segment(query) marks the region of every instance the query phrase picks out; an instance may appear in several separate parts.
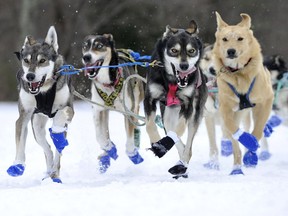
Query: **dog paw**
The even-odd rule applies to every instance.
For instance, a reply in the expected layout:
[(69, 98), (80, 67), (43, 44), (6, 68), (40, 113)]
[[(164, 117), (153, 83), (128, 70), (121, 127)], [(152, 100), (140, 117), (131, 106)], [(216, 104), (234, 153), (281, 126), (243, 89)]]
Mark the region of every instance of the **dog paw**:
[(222, 139), (221, 142), (221, 155), (226, 157), (230, 156), (233, 152), (233, 148), (231, 140), (227, 139)]
[(175, 143), (172, 138), (171, 138), (168, 136), (163, 137), (163, 138), (156, 142), (151, 144), (151, 148), (149, 148), (156, 156), (160, 158), (164, 156), (174, 145)]
[(266, 124), (263, 131), (264, 133), (264, 137), (266, 137), (266, 138), (271, 136), (272, 132), (273, 134), (273, 129), (271, 125), (268, 123), (266, 123)]
[(112, 146), (110, 150), (104, 150), (107, 152), (108, 156), (115, 160), (118, 158), (117, 150), (115, 145), (112, 141), (111, 144), (112, 142)]
[(180, 161), (174, 166), (172, 167), (167, 171), (173, 175), (182, 175), (186, 174), (187, 168), (187, 166), (181, 161)]
[(276, 115), (274, 115), (270, 117), (268, 121), (268, 123), (269, 123), (271, 127), (275, 127), (279, 126), (282, 122), (282, 119)]
[(258, 157), (256, 153), (255, 152), (247, 151), (243, 157), (243, 162), (246, 167), (255, 167), (258, 163)]
[(135, 164), (139, 164), (143, 162), (144, 160), (136, 149), (135, 149), (133, 153), (134, 154), (129, 154), (129, 153), (127, 154), (130, 160)]
[(181, 174), (173, 176), (172, 178), (176, 179), (176, 180), (180, 178), (188, 178), (188, 174), (187, 173), (185, 174)]
[(108, 169), (110, 166), (110, 156), (108, 155), (102, 155), (101, 157), (100, 155), (99, 162), (99, 169), (100, 173), (105, 173)]
[(52, 128), (49, 128), (50, 135), (56, 148), (59, 153), (62, 153), (63, 149), (67, 146), (68, 146), (68, 142), (65, 136), (65, 133), (64, 132), (58, 133), (54, 133), (52, 130)]
[(51, 178), (53, 182), (57, 183), (61, 183), (62, 185), (62, 182), (60, 178)]
[(271, 155), (271, 153), (267, 151), (261, 151), (258, 157), (260, 160), (264, 161), (270, 159)]
[(233, 169), (230, 174), (231, 175), (244, 175), (244, 174), (241, 168), (236, 168), (238, 169)]
[(219, 170), (219, 163), (220, 162), (211, 160), (206, 163), (202, 165), (204, 166), (204, 167), (208, 169)]
[(251, 152), (256, 152), (259, 146), (259, 144), (255, 136), (246, 132), (244, 132), (239, 136), (238, 141)]
[(25, 166), (21, 164), (16, 164), (18, 165), (14, 165), (10, 166), (7, 170), (7, 173), (11, 176), (15, 177), (20, 176), (24, 173), (25, 167)]

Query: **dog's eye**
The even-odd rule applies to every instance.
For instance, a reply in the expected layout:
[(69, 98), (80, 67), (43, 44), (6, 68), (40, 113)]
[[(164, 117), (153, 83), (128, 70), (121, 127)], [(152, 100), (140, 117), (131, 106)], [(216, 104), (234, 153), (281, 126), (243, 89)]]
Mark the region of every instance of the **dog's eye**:
[(225, 42), (229, 41), (228, 40), (225, 36), (222, 40)]
[(96, 45), (96, 49), (102, 49), (103, 48), (103, 44), (99, 43)]
[(46, 60), (44, 59), (40, 59), (39, 63), (42, 64), (46, 62)]
[(189, 54), (193, 54), (197, 51), (193, 48), (189, 50), (188, 51)]
[(26, 58), (24, 58), (23, 61), (28, 64), (29, 62), (30, 61)]
[(238, 41), (243, 41), (244, 38), (240, 37), (239, 36)]
[(172, 52), (170, 53), (177, 54), (178, 52), (178, 50), (174, 48), (173, 47), (170, 51)]

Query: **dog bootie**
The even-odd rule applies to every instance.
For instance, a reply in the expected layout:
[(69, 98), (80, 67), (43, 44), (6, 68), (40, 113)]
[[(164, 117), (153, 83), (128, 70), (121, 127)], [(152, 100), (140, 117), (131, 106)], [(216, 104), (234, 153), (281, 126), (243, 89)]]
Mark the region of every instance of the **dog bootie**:
[(256, 153), (251, 151), (247, 151), (244, 156), (243, 158), (243, 162), (246, 167), (255, 167), (258, 163), (258, 157)]
[(51, 178), (53, 182), (58, 183), (62, 183), (61, 179), (59, 178)]
[(140, 144), (141, 132), (139, 128), (135, 128), (134, 131), (134, 142), (136, 147), (139, 148), (140, 146)]
[(233, 169), (230, 174), (231, 175), (238, 175), (241, 174), (239, 175), (244, 175), (244, 174), (241, 168), (236, 168), (238, 169)]
[(25, 166), (21, 164), (18, 164), (10, 166), (7, 170), (7, 173), (11, 176), (15, 177), (20, 176), (24, 173), (25, 167)]
[(265, 151), (261, 151), (258, 157), (259, 159), (263, 161), (267, 160), (271, 157), (271, 153), (266, 150)]
[(233, 148), (231, 140), (227, 139), (222, 139), (221, 142), (221, 155), (226, 157), (230, 156), (233, 152)]
[(267, 122), (265, 126), (263, 131), (264, 133), (264, 137), (266, 137), (266, 138), (271, 136), (272, 132), (273, 134), (273, 129), (271, 125)]
[(184, 162), (180, 161), (178, 161), (175, 166), (172, 167), (167, 171), (173, 175), (179, 176), (180, 175), (185, 175), (187, 170), (187, 167)]
[(156, 156), (160, 158), (164, 156), (174, 145), (175, 143), (171, 137), (167, 136), (154, 143), (151, 144), (151, 148), (148, 149), (152, 151)]
[(59, 153), (62, 153), (62, 151), (67, 145), (68, 147), (68, 142), (65, 136), (65, 133), (64, 132), (58, 133), (54, 133), (52, 130), (52, 128), (49, 128), (50, 135), (56, 148)]
[(268, 124), (272, 127), (276, 127), (278, 126), (282, 123), (282, 119), (276, 115), (274, 115), (270, 117), (267, 123), (270, 123)]
[(131, 161), (135, 164), (139, 164), (143, 162), (144, 160), (136, 149), (131, 153), (127, 153), (128, 156)]
[(110, 156), (108, 155), (102, 155), (101, 157), (100, 155), (99, 162), (99, 169), (100, 173), (105, 173), (108, 169), (110, 166)]
[(104, 150), (107, 152), (108, 156), (115, 160), (118, 158), (117, 150), (115, 145), (112, 141), (111, 144), (112, 142), (112, 146), (110, 150)]
[(219, 170), (219, 162), (217, 161), (211, 160), (206, 163), (202, 165), (204, 166), (204, 167), (208, 169), (213, 169), (211, 170), (215, 169), (213, 170)]
[(237, 140), (246, 147), (249, 151), (254, 152), (256, 152), (259, 146), (259, 144), (255, 136), (253, 136), (253, 135), (243, 131), (240, 129), (238, 129), (236, 133), (233, 134), (233, 138)]

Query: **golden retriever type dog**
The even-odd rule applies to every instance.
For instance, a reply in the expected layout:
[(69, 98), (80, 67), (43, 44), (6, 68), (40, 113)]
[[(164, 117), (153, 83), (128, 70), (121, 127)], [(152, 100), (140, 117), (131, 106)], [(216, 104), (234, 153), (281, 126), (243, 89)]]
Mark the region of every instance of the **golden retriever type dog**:
[[(242, 21), (236, 25), (229, 25), (223, 21), (220, 15), (216, 11), (217, 25), (217, 30), (215, 34), (216, 40), (213, 50), (213, 60), (215, 65), (215, 69), (217, 73), (217, 79), (219, 103), (219, 110), (223, 123), (223, 127), (226, 131), (230, 139), (238, 140), (244, 146), (248, 149), (243, 158), (243, 163), (247, 166), (256, 166), (258, 162), (258, 158), (256, 152), (259, 146), (258, 142), (262, 137), (272, 106), (274, 96), (271, 81), (270, 74), (268, 70), (264, 68), (260, 44), (254, 36), (251, 28), (251, 19), (249, 15), (241, 13)], [(233, 144), (234, 166), (231, 174), (243, 174), (241, 167), (241, 151), (238, 144)], [(241, 120), (245, 112), (250, 112), (252, 109), (253, 124), (252, 133), (243, 131), (239, 126)]]

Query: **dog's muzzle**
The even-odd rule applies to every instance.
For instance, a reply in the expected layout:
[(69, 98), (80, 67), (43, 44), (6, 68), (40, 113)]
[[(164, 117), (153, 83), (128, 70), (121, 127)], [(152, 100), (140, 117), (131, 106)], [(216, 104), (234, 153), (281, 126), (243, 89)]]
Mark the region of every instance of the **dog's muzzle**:
[(97, 75), (104, 61), (104, 59), (100, 59), (98, 60), (93, 64), (86, 64), (85, 67), (85, 76), (88, 76), (89, 79), (94, 79)]
[(187, 71), (180, 71), (176, 70), (176, 73), (177, 83), (180, 88), (185, 88), (188, 84), (188, 76), (195, 71), (196, 71), (197, 68), (194, 65), (194, 67)]
[(31, 94), (35, 94), (39, 93), (40, 89), (43, 85), (45, 81), (46, 77), (46, 75), (44, 75), (41, 80), (42, 81), (36, 82), (28, 82), (28, 87)]

